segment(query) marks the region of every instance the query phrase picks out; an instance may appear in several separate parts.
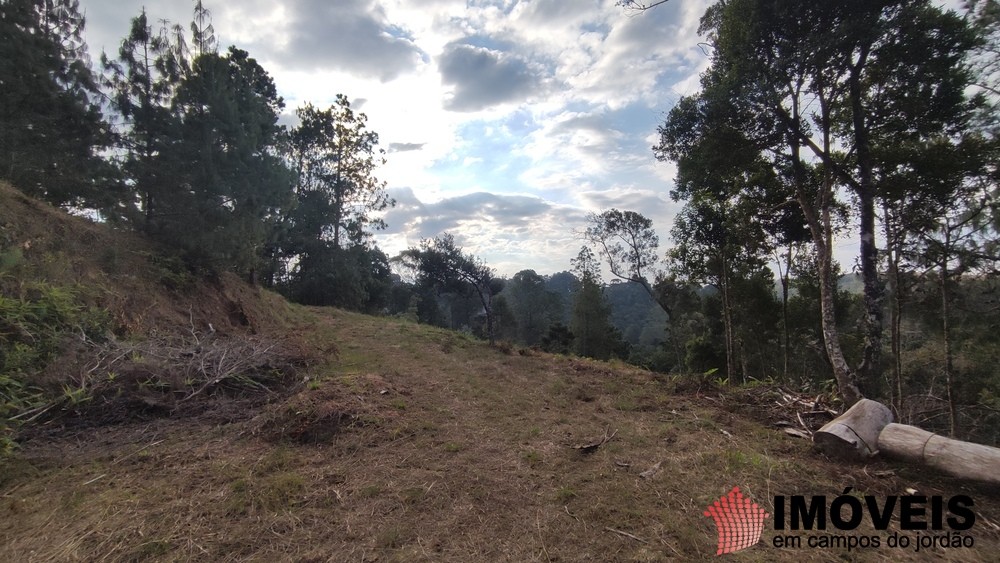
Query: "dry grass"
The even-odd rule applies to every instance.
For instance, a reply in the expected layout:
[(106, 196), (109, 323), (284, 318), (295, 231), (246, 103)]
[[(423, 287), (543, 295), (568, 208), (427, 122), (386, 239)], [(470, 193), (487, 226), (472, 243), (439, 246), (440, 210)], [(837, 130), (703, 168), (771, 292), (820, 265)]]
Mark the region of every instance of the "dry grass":
[(0, 277), (0, 292), (16, 295), (26, 284), (42, 282), (61, 287), (83, 288), (86, 305), (105, 309), (112, 318), (115, 332), (120, 336), (144, 335), (154, 331), (188, 334), (191, 329), (228, 335), (288, 328), (290, 320), (287, 304), (279, 295), (244, 284), (235, 275), (226, 273), (210, 280), (191, 273), (179, 259), (167, 257), (163, 249), (134, 233), (116, 230), (76, 217), (26, 196), (6, 183), (0, 181), (0, 255), (7, 255), (12, 264)]
[[(773, 494), (839, 495), (845, 486), (876, 495), (896, 494), (911, 486), (929, 494), (958, 494), (958, 485), (903, 468), (895, 476), (871, 477), (886, 467), (841, 466), (811, 453), (807, 444), (743, 418), (727, 398), (678, 393), (671, 383), (623, 366), (543, 354), (507, 355), (449, 331), (328, 310), (299, 310), (313, 323), (309, 336), (315, 345), (337, 341), (340, 358), (312, 368), (311, 383), (294, 394), (221, 423), (218, 418), (165, 419), (85, 430), (27, 443), (5, 472), (0, 508), (0, 561), (650, 561), (714, 557), (714, 529), (702, 510), (736, 484), (768, 509)], [(883, 559), (887, 552), (780, 550), (763, 544), (733, 557), (739, 561)], [(983, 522), (976, 527), (977, 550), (930, 552), (934, 559), (987, 562), (1000, 545), (1000, 535)], [(997, 523), (996, 492), (973, 490), (982, 517)], [(599, 440), (611, 430), (616, 435), (589, 454), (573, 447)], [(647, 479), (639, 475), (659, 462), (661, 468)]]

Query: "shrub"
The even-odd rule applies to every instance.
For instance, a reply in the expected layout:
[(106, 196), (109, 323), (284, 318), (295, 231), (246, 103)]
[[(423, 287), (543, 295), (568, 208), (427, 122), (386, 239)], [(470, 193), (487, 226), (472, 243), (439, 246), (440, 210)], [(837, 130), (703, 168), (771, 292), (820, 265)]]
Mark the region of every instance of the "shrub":
[(110, 327), (110, 317), (105, 311), (84, 305), (78, 289), (41, 283), (34, 283), (19, 286), (0, 295), (0, 454), (9, 452), (13, 447), (12, 435), (14, 426), (21, 421), (17, 417), (42, 406), (45, 398), (41, 390), (32, 384), (32, 376), (43, 370), (59, 353), (67, 339), (78, 335), (91, 339), (101, 339)]

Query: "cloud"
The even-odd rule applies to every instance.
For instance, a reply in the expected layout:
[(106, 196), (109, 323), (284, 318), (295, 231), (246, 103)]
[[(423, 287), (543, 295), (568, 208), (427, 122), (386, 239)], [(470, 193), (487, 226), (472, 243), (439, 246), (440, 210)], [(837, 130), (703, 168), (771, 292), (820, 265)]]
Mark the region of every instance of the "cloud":
[(680, 204), (673, 204), (665, 191), (633, 188), (618, 188), (614, 190), (608, 190), (585, 192), (580, 194), (582, 199), (598, 209), (605, 210), (612, 208), (636, 211), (650, 216), (657, 215), (662, 215), (673, 212), (675, 206), (679, 207)]
[(442, 83), (454, 87), (451, 97), (446, 99), (445, 108), (453, 111), (464, 112), (478, 111), (502, 103), (523, 101), (542, 89), (542, 79), (523, 59), (497, 50), (460, 43), (452, 43), (446, 46), (438, 61)]
[(592, 100), (604, 99), (611, 107), (616, 108), (638, 100), (643, 100), (648, 104), (661, 103), (664, 96), (662, 78), (664, 74), (679, 75), (674, 82), (699, 72), (699, 63), (708, 58), (696, 47), (698, 39), (697, 29), (700, 16), (709, 3), (704, 0), (693, 0), (689, 2), (669, 2), (652, 10), (631, 16), (622, 16), (612, 19), (613, 24), (599, 45), (595, 45), (593, 63), (587, 67), (587, 71), (574, 77), (572, 85), (581, 89), (580, 95)]
[(519, 179), (526, 184), (544, 192), (551, 198), (557, 192), (562, 192), (573, 203), (587, 207), (591, 204), (580, 199), (579, 194), (585, 191), (600, 191), (625, 183), (641, 183), (648, 176), (642, 166), (652, 161), (652, 155), (646, 142), (647, 130), (655, 127), (655, 115), (642, 105), (637, 104), (613, 111), (600, 107), (592, 108), (580, 107), (578, 111), (560, 111), (538, 118), (544, 126), (524, 137), (514, 152), (532, 160), (533, 165), (525, 169)]
[(384, 10), (380, 5), (361, 0), (297, 0), (285, 4), (286, 28), (289, 39), (276, 58), (285, 67), (304, 70), (339, 70), (387, 82), (418, 67), (424, 55), (404, 29), (389, 22)]
[(596, 6), (595, 2), (586, 3), (582, 2), (568, 2), (564, 0), (526, 0), (518, 3), (512, 14), (513, 19), (522, 22), (529, 22), (539, 26), (556, 27), (580, 26), (593, 16)]
[(403, 152), (416, 151), (422, 149), (425, 145), (425, 143), (405, 143), (395, 142), (388, 145), (388, 152), (392, 153)]
[(486, 221), (500, 229), (519, 228), (530, 225), (534, 219), (550, 211), (553, 204), (540, 198), (529, 196), (507, 195), (479, 192), (448, 198), (432, 203), (422, 203), (409, 188), (390, 190), (398, 205), (386, 215), (385, 219), (389, 226), (388, 233), (404, 231), (419, 238), (427, 238), (457, 229), (469, 221)]
[[(259, 60), (275, 63), (286, 69), (305, 71), (339, 71), (387, 82), (411, 71), (430, 60), (403, 24), (392, 20), (383, 5), (365, 0), (289, 0), (282, 2), (267, 0), (247, 0), (237, 3), (208, 4), (221, 48), (235, 42)], [(145, 4), (152, 23), (163, 18), (187, 28), (192, 16), (191, 2), (136, 0), (82, 0), (81, 9), (86, 12), (88, 41), (97, 54), (103, 48), (112, 54), (123, 36), (128, 32), (128, 22)]]
[[(712, 0), (675, 0), (656, 9), (630, 17), (612, 0), (246, 0), (236, 3), (210, 5), (221, 47), (234, 43), (248, 50), (272, 75), (289, 108), (280, 123), (293, 125), (292, 109), (308, 100), (321, 107), (333, 102), (334, 93), (346, 93), (369, 117), (369, 129), (377, 132), (390, 156), (375, 175), (393, 187), (399, 206), (388, 213), (389, 230), (377, 239), (390, 254), (446, 230), (453, 231), (464, 246), (507, 274), (530, 266), (540, 272), (565, 270), (582, 242), (572, 234), (583, 227), (585, 213), (613, 207), (648, 213), (665, 242), (675, 204), (665, 201), (676, 168), (654, 160), (651, 152), (656, 126), (679, 95), (698, 91), (698, 74), (710, 60), (697, 46), (697, 19)], [(162, 0), (80, 0), (88, 16), (87, 38), (96, 57), (102, 45), (114, 52), (132, 17), (145, 3), (152, 19), (166, 18), (186, 26), (191, 18), (191, 3)]]
[(478, 192), (447, 198), (431, 203), (423, 203), (409, 187), (389, 190), (398, 204), (384, 216), (389, 228), (378, 236), (379, 243), (392, 255), (409, 246), (415, 246), (420, 239), (436, 237), (445, 232), (454, 234), (458, 243), (504, 275), (510, 275), (524, 268), (527, 262), (540, 271), (558, 271), (566, 268), (571, 255), (581, 243), (577, 238), (584, 224), (586, 215), (583, 210), (550, 202), (534, 196), (508, 195)]

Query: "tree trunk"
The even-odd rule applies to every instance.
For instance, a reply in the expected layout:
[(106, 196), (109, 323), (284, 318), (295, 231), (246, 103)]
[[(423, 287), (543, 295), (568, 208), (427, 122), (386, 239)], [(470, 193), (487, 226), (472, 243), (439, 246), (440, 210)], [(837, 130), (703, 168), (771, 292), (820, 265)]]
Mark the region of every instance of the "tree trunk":
[(914, 463), (924, 464), (940, 471), (959, 478), (1000, 485), (1000, 449), (978, 444), (946, 438), (916, 427), (900, 424), (888, 424), (879, 434), (878, 447), (883, 455)]
[(953, 387), (953, 357), (950, 334), (950, 310), (949, 287), (949, 270), (948, 265), (950, 256), (949, 251), (951, 240), (951, 224), (946, 217), (944, 232), (945, 236), (944, 249), (944, 255), (941, 262), (940, 283), (943, 341), (945, 361), (945, 378), (949, 417), (950, 432), (952, 436), (957, 436), (958, 428), (957, 413)]
[(739, 355), (741, 371), (741, 383), (746, 384), (749, 372), (749, 365), (745, 349), (745, 344), (741, 336), (740, 338), (736, 338)]
[(333, 227), (334, 227), (333, 247), (339, 249), (340, 247), (340, 230), (344, 212), (345, 198), (344, 194), (342, 166), (343, 168), (343, 140), (338, 137), (337, 158), (337, 164), (334, 187), (334, 207), (333, 211), (334, 217)]
[(473, 280), (469, 283), (472, 283), (477, 293), (486, 316), (488, 341), (491, 346), (495, 344), (495, 321), (492, 306), (493, 295), (489, 285), (489, 281)]
[(726, 355), (726, 376), (731, 383), (735, 381), (736, 371), (732, 325), (732, 319), (730, 298), (729, 291), (728, 264), (725, 255), (725, 250), (723, 250), (721, 280), (723, 304), (723, 312), (724, 332)]
[(779, 271), (782, 290), (782, 345), (783, 365), (782, 372), (784, 381), (788, 381), (789, 345), (789, 332), (788, 321), (789, 317), (788, 306), (789, 296), (790, 274), (791, 265), (793, 257), (793, 245), (789, 244), (787, 254), (787, 260), (784, 272), (780, 272), (780, 262), (779, 265)]
[(883, 428), (894, 420), (891, 411), (885, 406), (873, 400), (861, 399), (843, 414), (825, 425), (813, 435), (814, 445), (826, 454), (839, 459), (867, 459), (877, 454), (879, 435)]
[(863, 358), (858, 370), (858, 377), (862, 385), (871, 385), (878, 375), (880, 370), (882, 335), (881, 291), (879, 286), (877, 266), (877, 250), (875, 240), (875, 190), (872, 177), (873, 165), (862, 97), (861, 73), (865, 67), (869, 45), (862, 45), (857, 63), (852, 67), (849, 77), (849, 95), (851, 103), (855, 148), (858, 170), (857, 195), (859, 199), (860, 231), (860, 263), (864, 289), (863, 295), (865, 312), (864, 323), (865, 328)]
[[(837, 289), (837, 281), (833, 278), (832, 265), (832, 241), (828, 238), (821, 247), (817, 246), (817, 258), (819, 262), (821, 313), (821, 321), (825, 347), (843, 398), (846, 404), (852, 405), (864, 397), (856, 381), (856, 376), (847, 362), (840, 345), (835, 313), (835, 293)], [(828, 234), (831, 228), (829, 210), (825, 209), (823, 212), (825, 229)]]
[[(821, 315), (821, 324), (825, 349), (843, 400), (849, 406), (854, 404), (863, 397), (855, 379), (855, 375), (845, 358), (839, 340), (839, 331), (836, 324), (834, 295), (837, 289), (832, 273), (832, 229), (829, 205), (824, 203), (821, 210), (822, 224), (818, 219), (803, 190), (799, 189), (799, 200), (810, 227), (817, 256), (819, 276)], [(824, 201), (830, 196), (832, 180), (828, 177), (824, 184)]]
[(901, 286), (900, 265), (903, 233), (896, 229), (892, 211), (887, 203), (883, 208), (885, 218), (886, 250), (888, 261), (888, 279), (892, 294), (889, 301), (890, 311), (890, 324), (892, 363), (892, 369), (891, 394), (895, 396), (892, 402), (898, 416), (902, 416), (903, 408), (901, 325), (901, 310), (903, 290)]
[(946, 438), (913, 426), (893, 423), (891, 411), (880, 403), (863, 398), (846, 412), (826, 425), (814, 434), (814, 443), (818, 449), (837, 459), (866, 459), (876, 454), (925, 465), (959, 478), (1000, 485), (1000, 449), (978, 444)]
[[(854, 374), (843, 355), (839, 339), (839, 332), (836, 325), (834, 296), (836, 291), (836, 280), (832, 280), (832, 228), (830, 215), (833, 196), (833, 187), (832, 171), (828, 170), (819, 194), (817, 205), (813, 204), (806, 188), (806, 171), (800, 156), (800, 132), (797, 128), (799, 116), (797, 105), (786, 124), (794, 177), (796, 197), (808, 225), (817, 255), (820, 287), (821, 322), (824, 344), (842, 398), (849, 407), (863, 398)], [(821, 108), (825, 116), (824, 120), (829, 123), (829, 110), (826, 104), (821, 102)], [(829, 127), (824, 132), (824, 148), (829, 151)]]

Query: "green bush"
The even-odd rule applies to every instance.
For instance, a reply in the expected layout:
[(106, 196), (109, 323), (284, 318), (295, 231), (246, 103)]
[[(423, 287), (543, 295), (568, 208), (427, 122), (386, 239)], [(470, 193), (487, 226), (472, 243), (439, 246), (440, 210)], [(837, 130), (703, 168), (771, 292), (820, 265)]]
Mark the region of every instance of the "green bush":
[(77, 289), (53, 286), (43, 283), (35, 283), (25, 287), (19, 296), (13, 297), (0, 295), (0, 375), (11, 377), (25, 376), (41, 369), (57, 354), (64, 339), (69, 333), (84, 334), (91, 338), (99, 338), (108, 328), (110, 319), (105, 311), (84, 305)]
[(110, 327), (110, 317), (105, 311), (85, 305), (78, 289), (41, 283), (19, 285), (14, 289), (5, 289), (0, 296), (0, 453), (8, 452), (12, 447), (11, 434), (17, 413), (43, 405), (45, 398), (39, 389), (32, 385), (31, 377), (45, 368), (58, 354), (66, 339), (74, 335), (84, 335), (91, 339), (100, 339)]

